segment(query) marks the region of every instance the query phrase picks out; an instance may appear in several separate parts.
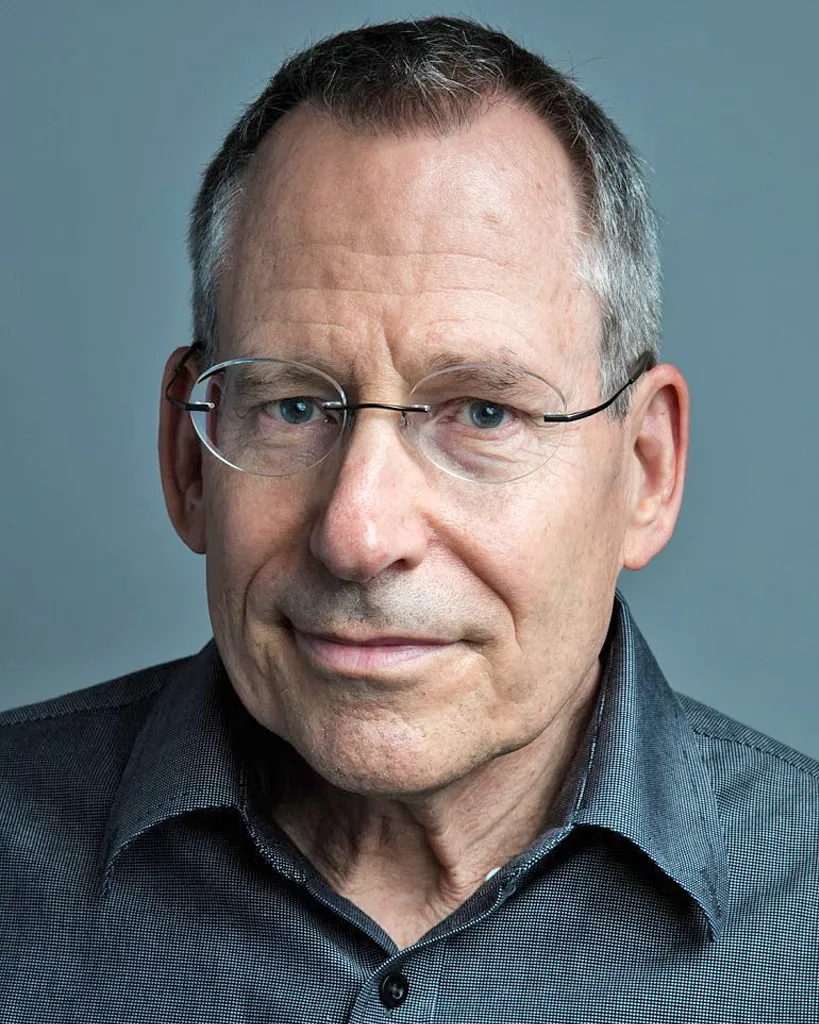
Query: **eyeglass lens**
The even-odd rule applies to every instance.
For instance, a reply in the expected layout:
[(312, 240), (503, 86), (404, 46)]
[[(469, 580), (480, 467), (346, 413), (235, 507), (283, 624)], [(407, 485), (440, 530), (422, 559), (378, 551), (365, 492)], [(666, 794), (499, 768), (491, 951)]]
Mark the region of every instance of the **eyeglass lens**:
[[(565, 413), (564, 397), (547, 382), (523, 370), (501, 366), (470, 365), (447, 368), (424, 378), (410, 393), (407, 404), (429, 406), (429, 411), (398, 414), (405, 438), (443, 471), (466, 480), (506, 481), (527, 475), (546, 463), (556, 449), (563, 431), (563, 424), (543, 423), (543, 416)], [(201, 377), (194, 387), (189, 401), (214, 404), (211, 412), (196, 411), (191, 414), (198, 434), (214, 454), (234, 467), (262, 476), (288, 476), (309, 469), (325, 459), (341, 439), (348, 416), (343, 410), (325, 408), (324, 403), (346, 401), (340, 387), (322, 372), (301, 364), (268, 359), (247, 360), (217, 365)]]

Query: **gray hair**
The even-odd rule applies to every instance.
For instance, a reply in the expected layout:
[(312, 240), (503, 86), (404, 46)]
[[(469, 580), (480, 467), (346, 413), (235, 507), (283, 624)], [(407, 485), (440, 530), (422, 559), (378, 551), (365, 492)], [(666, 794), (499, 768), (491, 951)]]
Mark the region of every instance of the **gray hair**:
[[(188, 242), (193, 274), (193, 332), (207, 366), (216, 361), (218, 348), (216, 294), (220, 274), (224, 272), (231, 224), (242, 193), (245, 171), (263, 139), (280, 118), (297, 107), (309, 105), (362, 132), (403, 132), (422, 129), (444, 134), (470, 122), (490, 101), (505, 96), (518, 100), (542, 118), (563, 145), (571, 161), (584, 217), (577, 274), (599, 303), (602, 323), (599, 344), (601, 390), (606, 397), (626, 382), (639, 356), (648, 349), (655, 363), (659, 357), (660, 283), (657, 226), (641, 161), (618, 127), (570, 78), (500, 33), (463, 18), (435, 17), (417, 21), (387, 23), (346, 32), (324, 40), (288, 59), (234, 126), (206, 170), (193, 207)], [(628, 389), (612, 407), (612, 416), (622, 417), (628, 410)]]

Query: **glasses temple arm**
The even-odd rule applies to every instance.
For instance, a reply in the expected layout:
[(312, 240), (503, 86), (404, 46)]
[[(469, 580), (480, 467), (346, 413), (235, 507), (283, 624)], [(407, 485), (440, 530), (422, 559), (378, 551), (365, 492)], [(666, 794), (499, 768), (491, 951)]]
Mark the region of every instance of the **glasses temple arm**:
[(653, 359), (652, 352), (646, 351), (641, 356), (631, 376), (610, 398), (601, 404), (591, 409), (576, 413), (561, 415), (543, 415), (543, 422), (574, 422), (594, 415), (606, 409), (629, 387), (636, 382), (639, 378), (649, 367)]
[(195, 353), (202, 350), (203, 346), (199, 341), (195, 341), (189, 348), (175, 368), (171, 377), (166, 387), (164, 394), (165, 399), (178, 409), (190, 412), (199, 411), (206, 412), (211, 411), (214, 407), (214, 403), (209, 402), (203, 403), (192, 403), (179, 400), (170, 394), (170, 389), (179, 373), (189, 358)]

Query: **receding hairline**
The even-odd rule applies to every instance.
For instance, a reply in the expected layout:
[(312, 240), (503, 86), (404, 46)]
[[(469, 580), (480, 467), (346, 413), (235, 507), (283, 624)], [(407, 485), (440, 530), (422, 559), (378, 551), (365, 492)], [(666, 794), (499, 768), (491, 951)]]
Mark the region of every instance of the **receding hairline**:
[[(263, 140), (286, 113), (309, 103), (356, 130), (412, 132), (424, 125), (427, 132), (450, 132), (476, 116), (483, 104), (502, 93), (528, 105), (558, 138), (569, 157), (576, 194), (584, 220), (578, 264), (581, 281), (601, 303), (603, 327), (599, 347), (600, 384), (606, 394), (625, 381), (640, 355), (647, 350), (655, 362), (659, 354), (661, 305), (658, 220), (651, 204), (645, 164), (618, 126), (575, 80), (503, 33), (471, 19), (437, 16), (370, 25), (332, 35), (290, 56), (234, 124), (204, 172), (191, 213), (187, 244), (193, 272), (193, 340), (212, 361), (218, 350), (216, 286), (227, 256), (225, 243), (234, 209), (242, 203), (242, 176)], [(628, 391), (610, 409), (616, 419), (627, 413)]]
[[(235, 267), (236, 250), (242, 245), (236, 230), (246, 221), (248, 192), (265, 187), (265, 180), (275, 176), (286, 157), (278, 152), (284, 134), (298, 121), (327, 125), (353, 139), (377, 139), (388, 135), (400, 141), (428, 136), (443, 139), (468, 132), (484, 117), (496, 110), (505, 108), (511, 113), (520, 112), (526, 115), (533, 128), (558, 156), (550, 169), (544, 160), (544, 168), (560, 175), (565, 173), (568, 197), (572, 207), (567, 213), (569, 245), (565, 257), (575, 271), (579, 271), (580, 247), (588, 241), (591, 230), (591, 213), (576, 163), (563, 141), (532, 103), (508, 90), (496, 89), (491, 96), (477, 96), (468, 116), (459, 116), (446, 126), (439, 118), (433, 125), (421, 119), (416, 124), (388, 119), (381, 125), (369, 120), (365, 123), (347, 117), (312, 100), (305, 100), (282, 115), (265, 134), (245, 166), (235, 177), (239, 190), (239, 195), (231, 210), (224, 246), (221, 274), (231, 274)], [(599, 306), (599, 297), (588, 287), (580, 274), (574, 275), (583, 290)], [(565, 206), (565, 198), (554, 200), (554, 206)], [(543, 202), (549, 202), (551, 193), (545, 192)], [(217, 306), (220, 288), (217, 283)]]

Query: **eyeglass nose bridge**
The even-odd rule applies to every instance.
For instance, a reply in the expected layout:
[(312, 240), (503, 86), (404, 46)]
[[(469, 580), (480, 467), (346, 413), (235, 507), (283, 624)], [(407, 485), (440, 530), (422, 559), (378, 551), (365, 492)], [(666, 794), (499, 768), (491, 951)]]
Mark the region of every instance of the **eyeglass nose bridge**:
[(428, 404), (403, 405), (388, 403), (370, 402), (354, 403), (338, 400), (326, 400), (321, 402), (321, 408), (326, 411), (336, 412), (342, 414), (341, 428), (336, 443), (343, 442), (345, 435), (349, 441), (351, 430), (356, 421), (355, 413), (361, 409), (381, 409), (400, 413), (400, 433), (402, 440), (412, 448), (417, 449), (420, 438), (411, 421), (408, 414), (413, 413), (429, 413), (433, 407)]
[(397, 405), (385, 403), (364, 403), (348, 404), (344, 402), (332, 400), (334, 401), (325, 401), (321, 403), (323, 409), (342, 412), (352, 416), (360, 409), (376, 408), (399, 412), (403, 414), (412, 412), (427, 413), (431, 410), (431, 405)]

